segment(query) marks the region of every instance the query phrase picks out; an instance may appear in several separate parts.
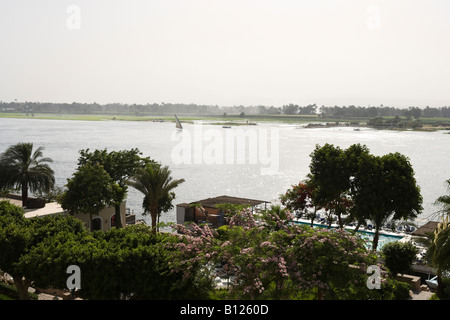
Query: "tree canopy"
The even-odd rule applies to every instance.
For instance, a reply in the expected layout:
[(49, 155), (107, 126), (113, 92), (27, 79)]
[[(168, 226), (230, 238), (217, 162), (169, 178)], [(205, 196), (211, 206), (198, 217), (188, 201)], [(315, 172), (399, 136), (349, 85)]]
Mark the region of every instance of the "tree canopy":
[(120, 186), (114, 182), (110, 176), (100, 164), (88, 164), (80, 166), (71, 179), (69, 179), (66, 185), (67, 189), (60, 197), (60, 201), (62, 208), (72, 214), (82, 213), (90, 215), (90, 222), (92, 219), (92, 215), (97, 214), (105, 207), (114, 203), (114, 198), (118, 193), (122, 192)]
[(407, 220), (414, 219), (422, 211), (422, 197), (420, 193), (420, 189), (416, 182), (413, 169), (407, 157), (398, 153), (394, 153), (381, 156), (366, 155), (360, 159), (357, 173), (353, 182), (353, 194), (355, 210), (359, 212), (364, 212), (365, 217), (373, 222), (375, 226), (375, 234), (373, 242), (373, 249), (376, 250), (379, 237), (379, 230), (384, 223), (389, 220)]
[(112, 151), (108, 152), (107, 149), (90, 151), (90, 149), (80, 150), (80, 155), (78, 163), (79, 168), (87, 164), (97, 164), (102, 166), (104, 170), (108, 173), (114, 183), (118, 185), (113, 196), (112, 201), (115, 207), (115, 217), (114, 222), (116, 227), (122, 227), (120, 215), (120, 205), (126, 197), (129, 179), (137, 173), (139, 168), (143, 168), (148, 163), (154, 163), (154, 161), (147, 157), (141, 157), (142, 153), (136, 148), (128, 150)]
[(247, 115), (282, 114), (293, 115), (313, 115), (317, 114), (325, 117), (338, 119), (343, 118), (382, 117), (393, 117), (397, 116), (414, 117), (442, 117), (446, 118), (450, 117), (450, 106), (419, 108), (411, 105), (408, 109), (397, 107), (392, 107), (381, 104), (377, 106), (341, 105), (323, 105), (319, 106), (315, 103), (310, 103), (306, 105), (301, 105), (294, 103), (289, 103), (282, 106), (267, 106), (263, 105), (247, 106), (240, 105), (232, 106), (205, 105), (189, 103), (174, 103), (166, 102), (147, 104), (136, 104), (114, 103), (100, 104), (95, 102), (91, 103), (81, 103), (75, 102), (69, 103), (31, 102), (29, 101), (25, 103), (0, 101), (0, 109), (10, 109), (10, 112), (32, 114), (36, 113), (69, 114), (100, 114), (121, 115), (125, 114), (134, 116), (153, 115), (188, 113), (199, 115), (204, 115), (209, 114), (213, 115), (234, 114), (239, 115), (242, 111)]
[(359, 144), (355, 144), (344, 150), (329, 144), (322, 146), (317, 146), (311, 156), (309, 180), (315, 188), (315, 202), (336, 215), (341, 229), (343, 225), (342, 216), (346, 215), (359, 222), (369, 219), (375, 226), (375, 235), (373, 241), (373, 250), (377, 249), (380, 227), (389, 220), (409, 220), (414, 218), (422, 211), (422, 198), (419, 187), (416, 182), (413, 169), (407, 157), (399, 153), (392, 153), (381, 156), (372, 155), (367, 147)]
[[(35, 277), (31, 276), (30, 271), (32, 271), (33, 267), (37, 268), (38, 264), (31, 267), (27, 258), (34, 247), (39, 246), (44, 242), (48, 244), (53, 237), (57, 236), (61, 239), (70, 237), (80, 234), (84, 234), (86, 230), (80, 220), (67, 215), (50, 216), (31, 218), (28, 219), (23, 216), (23, 209), (11, 204), (7, 201), (0, 201), (0, 257), (0, 269), (12, 276), (20, 299), (29, 299), (28, 292), (28, 288)], [(41, 276), (46, 278), (51, 268), (47, 270), (41, 270)], [(39, 263), (45, 262), (45, 255), (39, 257)], [(53, 247), (57, 243), (52, 243)]]

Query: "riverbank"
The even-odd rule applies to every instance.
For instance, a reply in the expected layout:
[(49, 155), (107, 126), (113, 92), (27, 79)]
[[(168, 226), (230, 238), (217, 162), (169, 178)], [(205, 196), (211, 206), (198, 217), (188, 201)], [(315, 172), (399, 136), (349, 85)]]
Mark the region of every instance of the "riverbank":
[[(0, 118), (40, 119), (55, 120), (72, 120), (95, 121), (109, 121), (113, 120), (120, 121), (151, 121), (162, 122), (175, 120), (173, 114), (144, 114), (140, 115), (120, 114), (67, 114), (45, 113), (35, 113), (31, 114), (6, 112), (0, 112)], [(226, 116), (220, 115), (209, 114), (177, 113), (178, 118), (182, 121), (210, 121), (231, 123), (244, 122), (254, 123), (257, 122), (271, 122), (294, 123), (301, 123), (335, 121), (332, 119), (328, 119), (322, 118), (316, 115), (248, 115), (242, 116), (239, 114), (231, 114)]]
[[(318, 115), (285, 115), (281, 114), (271, 115), (254, 115), (252, 114), (243, 116), (238, 114), (225, 116), (215, 115), (183, 114), (176, 114), (182, 123), (192, 123), (196, 121), (202, 121), (209, 123), (228, 126), (243, 125), (255, 125), (258, 123), (274, 123), (299, 124), (303, 128), (356, 127), (354, 128), (366, 127), (383, 130), (433, 131), (444, 130), (450, 130), (450, 119), (444, 118), (420, 118), (420, 125), (412, 127), (400, 127), (371, 125), (370, 122), (374, 119), (361, 117), (355, 118), (325, 118)], [(62, 120), (95, 121), (138, 121), (161, 122), (175, 122), (175, 117), (171, 114), (151, 115), (147, 114), (141, 115), (117, 114), (67, 114), (45, 113), (36, 113), (32, 114), (5, 112), (0, 112), (0, 118), (31, 119)], [(388, 122), (390, 118), (385, 118)]]

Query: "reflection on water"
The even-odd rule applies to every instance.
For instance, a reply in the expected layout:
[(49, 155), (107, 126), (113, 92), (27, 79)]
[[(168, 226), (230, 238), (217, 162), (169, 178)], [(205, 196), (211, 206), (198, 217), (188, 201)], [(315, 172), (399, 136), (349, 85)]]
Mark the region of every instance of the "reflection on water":
[[(192, 156), (199, 152), (218, 152), (217, 143), (223, 143), (225, 149), (227, 130), (243, 130), (242, 134), (250, 136), (257, 131), (257, 150), (261, 150), (262, 129), (267, 131), (268, 146), (276, 140), (278, 167), (274, 174), (261, 174), (262, 161), (250, 162), (248, 152), (252, 152), (247, 139), (246, 163), (240, 164), (237, 160), (218, 164), (203, 161), (199, 163), (174, 161), (172, 151), (181, 142), (175, 138), (175, 124), (170, 122), (37, 120), (39, 119), (0, 119), (0, 153), (9, 146), (19, 142), (32, 142), (37, 146), (45, 146), (44, 155), (54, 160), (52, 167), (55, 172), (57, 186), (63, 186), (76, 168), (80, 148), (118, 150), (138, 148), (142, 153), (170, 167), (174, 179), (183, 178), (187, 181), (175, 189), (176, 197), (174, 204), (223, 195), (228, 195), (277, 202), (279, 194), (284, 192), (292, 185), (305, 178), (309, 171), (310, 155), (316, 144), (322, 145), (328, 143), (345, 148), (355, 143), (366, 144), (373, 154), (380, 155), (392, 152), (399, 152), (409, 157), (424, 199), (424, 211), (419, 218), (426, 218), (437, 210), (433, 204), (437, 197), (447, 193), (444, 182), (450, 178), (450, 167), (447, 162), (450, 151), (450, 136), (440, 132), (384, 131), (363, 128), (359, 131), (355, 131), (351, 128), (328, 128), (298, 129), (296, 125), (274, 124), (261, 123), (255, 126), (248, 126), (225, 128), (210, 124), (203, 124), (202, 131), (213, 133), (214, 138), (203, 136), (203, 144), (201, 148), (192, 146)], [(126, 205), (141, 219), (142, 195), (130, 187)], [(194, 140), (194, 131), (200, 124), (183, 124), (184, 129)], [(175, 209), (161, 217), (161, 221), (175, 221)]]

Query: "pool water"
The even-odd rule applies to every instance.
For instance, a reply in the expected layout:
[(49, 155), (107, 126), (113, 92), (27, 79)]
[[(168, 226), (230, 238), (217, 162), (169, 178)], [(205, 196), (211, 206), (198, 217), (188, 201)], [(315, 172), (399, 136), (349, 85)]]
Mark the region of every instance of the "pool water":
[[(400, 235), (389, 235), (380, 233), (377, 247), (377, 251), (382, 249), (383, 246), (388, 243), (398, 241), (400, 240), (404, 237)], [(375, 233), (362, 230), (360, 230), (356, 232), (366, 243), (366, 247), (369, 249), (373, 248), (372, 247), (372, 243), (373, 239)], [(299, 221), (295, 221), (295, 223), (300, 224), (305, 224), (309, 225), (310, 223), (303, 222)], [(314, 224), (315, 227), (328, 227), (323, 225), (318, 224)], [(332, 228), (334, 228), (333, 225)]]
[[(397, 241), (402, 240), (403, 236), (386, 235), (380, 233), (378, 243), (377, 250), (381, 250), (384, 245), (388, 243)], [(366, 243), (367, 248), (370, 249), (372, 248), (372, 243), (374, 235), (374, 233), (372, 233), (364, 231), (358, 231), (357, 233), (365, 240), (367, 240)]]

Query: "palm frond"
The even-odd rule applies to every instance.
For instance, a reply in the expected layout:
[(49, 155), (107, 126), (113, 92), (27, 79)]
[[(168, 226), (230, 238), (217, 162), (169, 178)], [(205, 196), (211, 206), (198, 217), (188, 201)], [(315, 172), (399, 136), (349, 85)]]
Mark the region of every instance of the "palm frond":
[(38, 192), (42, 191), (47, 192), (53, 187), (55, 183), (54, 172), (47, 163), (51, 163), (54, 161), (49, 158), (42, 158), (44, 147), (39, 147), (33, 152), (33, 143), (18, 143), (8, 148), (5, 152), (0, 155), (0, 174), (2, 181), (2, 186), (5, 187), (16, 188), (20, 187), (24, 188), (28, 188), (33, 192)]
[(152, 163), (143, 168), (139, 169), (135, 175), (128, 181), (128, 185), (133, 187), (144, 195), (143, 206), (145, 213), (150, 212), (152, 219), (152, 224), (160, 214), (162, 210), (164, 212), (172, 207), (171, 202), (174, 198), (174, 193), (171, 191), (186, 180), (182, 179), (173, 179), (171, 172), (167, 166), (162, 166), (159, 164), (154, 164)]

